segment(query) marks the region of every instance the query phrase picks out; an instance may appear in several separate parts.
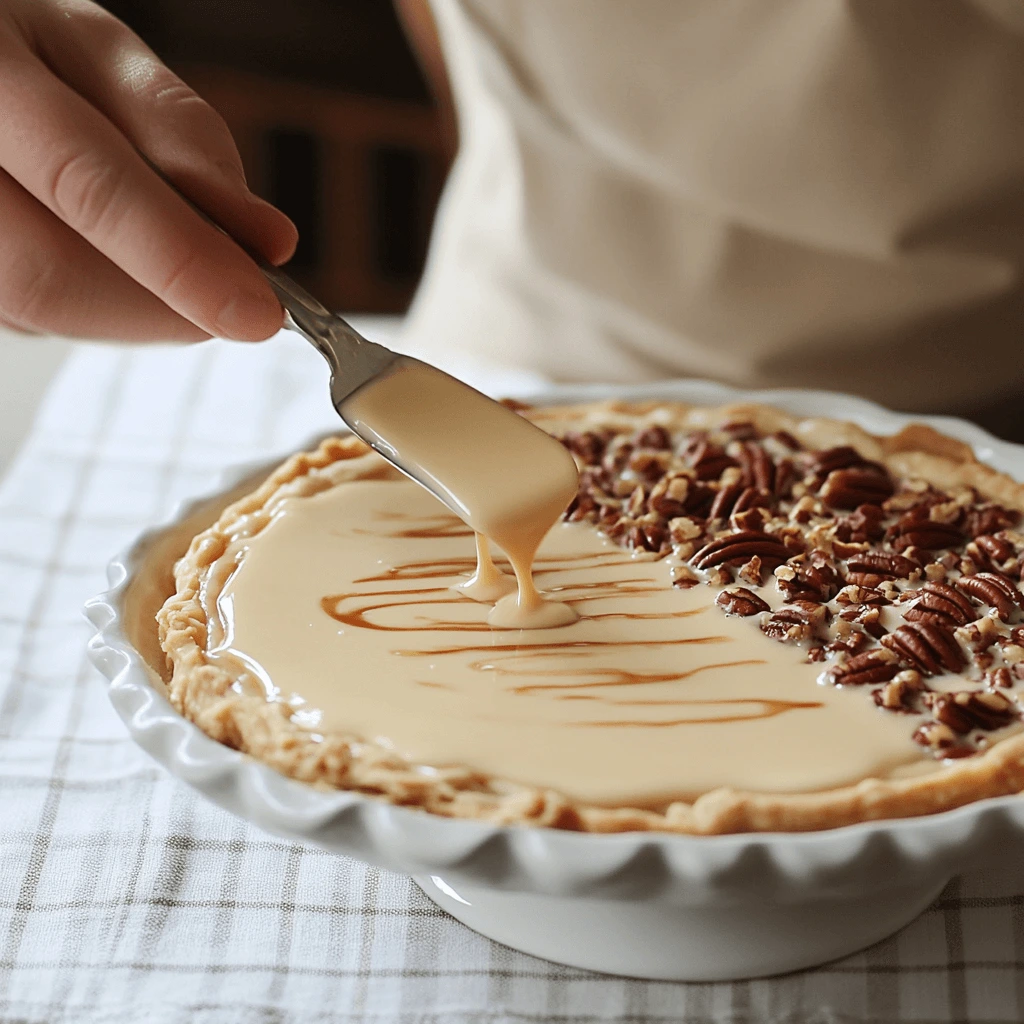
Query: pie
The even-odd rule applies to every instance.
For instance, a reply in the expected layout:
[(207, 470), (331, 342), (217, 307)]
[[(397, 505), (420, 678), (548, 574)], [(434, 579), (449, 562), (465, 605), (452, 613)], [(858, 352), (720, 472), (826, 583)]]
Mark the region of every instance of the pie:
[(539, 586), (580, 611), (580, 621), (554, 630), (498, 630), (486, 625), (486, 608), (453, 589), (473, 571), (473, 533), (436, 501), (352, 437), (336, 437), (292, 458), (197, 536), (175, 568), (176, 590), (157, 615), (171, 702), (210, 736), (308, 784), (350, 790), (438, 815), (597, 832), (652, 830), (697, 834), (820, 830), (871, 819), (921, 815), (1024, 789), (1022, 573), (1024, 486), (977, 461), (968, 446), (919, 424), (884, 438), (837, 420), (800, 418), (767, 406), (610, 403), (520, 410), (571, 450), (581, 470), (579, 493), (545, 540), (535, 564)]

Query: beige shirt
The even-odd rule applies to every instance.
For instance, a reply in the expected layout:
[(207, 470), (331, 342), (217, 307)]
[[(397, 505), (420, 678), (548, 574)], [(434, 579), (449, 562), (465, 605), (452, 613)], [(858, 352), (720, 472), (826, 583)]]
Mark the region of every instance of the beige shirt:
[(903, 410), (972, 410), (1021, 390), (1024, 368), (1018, 339), (1024, 322), (1024, 4), (1020, 0), (436, 0), (436, 10), (459, 112), (462, 147), (438, 217), (428, 269), (408, 326), (427, 351), (458, 349), (570, 380), (636, 381), (668, 376), (706, 377), (744, 386), (810, 386), (857, 392)]

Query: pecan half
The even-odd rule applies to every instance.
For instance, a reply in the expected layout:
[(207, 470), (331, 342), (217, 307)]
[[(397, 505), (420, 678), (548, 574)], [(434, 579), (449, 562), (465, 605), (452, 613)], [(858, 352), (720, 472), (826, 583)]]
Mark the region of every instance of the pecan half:
[(775, 536), (751, 531), (740, 531), (717, 538), (704, 546), (691, 558), (691, 562), (697, 569), (709, 569), (727, 562), (741, 564), (755, 555), (759, 556), (764, 564), (776, 565), (786, 560), (788, 552), (783, 542)]
[(989, 731), (1003, 727), (1021, 715), (1015, 702), (1002, 693), (994, 691), (961, 691), (954, 693), (928, 694), (928, 702), (935, 718), (958, 733), (964, 734), (976, 728)]
[(735, 589), (722, 591), (718, 596), (715, 603), (723, 609), (725, 613), (742, 617), (748, 617), (760, 613), (770, 611), (770, 606), (758, 596), (748, 589), (740, 587)]
[(816, 452), (810, 461), (810, 469), (817, 475), (823, 477), (834, 471), (856, 466), (871, 465), (856, 449), (850, 446), (838, 446)]
[(829, 473), (818, 494), (822, 501), (829, 507), (839, 509), (855, 509), (861, 505), (878, 504), (891, 496), (894, 491), (894, 486), (886, 473), (872, 468), (855, 467), (835, 470)]
[(925, 675), (937, 675), (945, 671), (958, 672), (964, 667), (964, 656), (951, 630), (933, 623), (911, 621), (879, 639), (881, 644), (896, 654), (905, 662)]
[(886, 535), (898, 552), (912, 546), (927, 550), (935, 550), (960, 546), (964, 538), (961, 530), (953, 523), (946, 523), (929, 518), (927, 506), (918, 505), (899, 518), (895, 524), (887, 530)]
[(1016, 552), (1014, 546), (1004, 537), (988, 534), (977, 536), (965, 546), (965, 554), (980, 567), (999, 570), (1009, 561), (1015, 558)]
[(829, 680), (838, 685), (860, 685), (887, 682), (895, 677), (901, 670), (898, 657), (892, 652), (883, 648), (877, 648), (854, 655), (829, 669), (826, 675)]
[(977, 611), (969, 599), (948, 584), (937, 582), (927, 582), (920, 590), (908, 592), (906, 597), (911, 599), (910, 605), (904, 612), (904, 618), (911, 621), (933, 622), (942, 626), (953, 627), (965, 625), (979, 617)]
[(1009, 509), (997, 504), (991, 504), (969, 510), (965, 517), (965, 529), (969, 537), (975, 538), (987, 534), (993, 534), (1008, 529), (1013, 529), (1021, 522), (1021, 512), (1014, 509)]
[(901, 555), (881, 552), (866, 552), (849, 557), (847, 561), (847, 579), (849, 583), (864, 587), (875, 588), (885, 580), (907, 579), (914, 571), (919, 569), (918, 564)]
[(738, 461), (743, 474), (743, 482), (748, 487), (752, 487), (770, 494), (774, 492), (775, 486), (775, 464), (765, 449), (758, 443), (751, 441), (743, 441), (736, 450)]
[(961, 577), (956, 584), (958, 590), (995, 609), (1000, 620), (1008, 622), (1015, 611), (1024, 608), (1024, 596), (1014, 583), (1002, 574), (990, 572), (982, 572), (973, 575)]
[(706, 438), (697, 435), (684, 447), (683, 455), (700, 480), (717, 480), (726, 468), (738, 466), (736, 460), (726, 454), (722, 447), (713, 443)]

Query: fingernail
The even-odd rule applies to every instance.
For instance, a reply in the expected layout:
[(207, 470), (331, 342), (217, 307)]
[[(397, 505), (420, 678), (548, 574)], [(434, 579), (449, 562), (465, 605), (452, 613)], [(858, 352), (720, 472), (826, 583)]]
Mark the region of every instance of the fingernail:
[(283, 310), (272, 294), (254, 290), (243, 290), (236, 293), (222, 308), (215, 321), (216, 334), (220, 337), (233, 340), (253, 341), (267, 339), (279, 330), (283, 322)]

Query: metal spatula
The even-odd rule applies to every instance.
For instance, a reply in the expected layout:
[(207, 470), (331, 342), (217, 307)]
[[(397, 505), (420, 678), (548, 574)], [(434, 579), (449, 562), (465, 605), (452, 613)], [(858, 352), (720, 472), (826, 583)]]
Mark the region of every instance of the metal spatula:
[[(524, 457), (538, 468), (537, 485), (543, 489), (549, 479), (575, 477), (575, 463), (561, 443), (509, 409), (435, 367), (367, 340), (340, 316), (331, 312), (286, 274), (238, 243), (255, 260), (285, 309), (284, 327), (302, 335), (323, 355), (330, 369), (330, 394), (334, 407), (353, 432), (402, 472), (425, 487), (472, 527), (482, 529), (460, 495), (479, 488), (481, 471), (498, 485), (504, 479), (522, 476)], [(415, 465), (404, 459), (398, 438), (389, 438), (386, 418), (366, 413), (374, 403), (365, 401), (366, 391), (397, 373), (415, 369), (434, 375), (422, 398), (398, 387), (392, 391), (403, 395), (405, 423), (422, 421), (423, 438), (417, 438)], [(453, 443), (473, 448), (466, 469), (473, 465), (476, 476), (471, 482), (456, 470), (453, 474), (450, 457)], [(510, 502), (508, 515), (530, 514), (530, 495), (523, 495), (524, 503)], [(155, 171), (205, 220), (222, 229), (154, 167)], [(461, 429), (466, 419), (489, 427), (472, 435)]]

